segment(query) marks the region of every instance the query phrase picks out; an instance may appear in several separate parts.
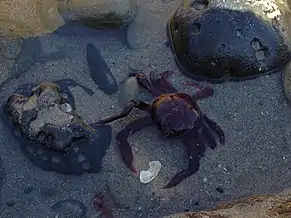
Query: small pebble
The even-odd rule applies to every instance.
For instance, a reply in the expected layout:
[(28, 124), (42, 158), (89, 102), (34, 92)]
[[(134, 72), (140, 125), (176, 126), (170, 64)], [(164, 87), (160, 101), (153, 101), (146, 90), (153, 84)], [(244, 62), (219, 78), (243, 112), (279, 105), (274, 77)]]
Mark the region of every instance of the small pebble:
[(83, 203), (77, 200), (69, 199), (65, 199), (67, 200), (62, 200), (58, 202), (51, 207), (53, 211), (57, 213), (58, 215), (58, 217), (75, 218), (81, 218), (85, 217), (86, 213), (86, 208)]
[(7, 201), (6, 204), (8, 207), (12, 207), (15, 206), (16, 202), (13, 200), (9, 200), (11, 201)]
[(61, 110), (64, 112), (71, 112), (72, 111), (72, 107), (67, 103), (61, 105)]
[(217, 186), (216, 191), (218, 191), (218, 192), (223, 194), (224, 192), (224, 190), (222, 188), (218, 187)]
[(78, 162), (82, 162), (86, 160), (86, 157), (83, 155), (79, 155), (78, 158)]
[(207, 178), (203, 178), (203, 182), (206, 183), (207, 182)]

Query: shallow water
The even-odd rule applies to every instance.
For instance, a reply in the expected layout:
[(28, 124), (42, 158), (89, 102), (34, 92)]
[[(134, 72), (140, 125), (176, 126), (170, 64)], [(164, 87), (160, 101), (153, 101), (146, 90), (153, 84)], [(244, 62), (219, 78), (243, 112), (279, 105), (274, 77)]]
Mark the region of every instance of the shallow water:
[[(121, 159), (114, 139), (104, 159), (101, 174), (86, 174), (79, 176), (70, 176), (42, 170), (31, 163), (21, 150), (18, 142), (12, 135), (6, 134), (4, 123), (0, 122), (0, 151), (2, 162), (1, 198), (0, 217), (52, 217), (52, 206), (62, 200), (71, 199), (81, 201), (87, 207), (87, 218), (97, 213), (91, 206), (91, 201), (96, 192), (107, 190), (115, 203), (113, 210), (115, 217), (158, 217), (187, 210), (193, 211), (211, 207), (220, 202), (260, 193), (277, 192), (291, 186), (291, 158), (290, 145), (291, 117), (290, 110), (282, 90), (281, 73), (260, 77), (251, 81), (213, 85), (215, 92), (214, 96), (199, 102), (203, 112), (222, 126), (226, 134), (226, 144), (213, 150), (207, 149), (205, 156), (201, 161), (200, 170), (173, 189), (165, 190), (161, 189), (174, 174), (187, 166), (185, 150), (179, 140), (164, 140), (155, 127), (149, 127), (131, 136), (129, 140), (134, 150), (134, 164), (139, 170), (148, 169), (148, 162), (156, 160), (161, 161), (162, 167), (158, 177), (148, 184), (141, 184), (138, 177), (134, 175), (126, 168)], [(158, 1), (151, 0), (139, 2), (139, 13), (136, 19), (142, 30), (140, 36), (141, 46), (135, 50), (130, 49), (125, 45), (123, 29), (103, 31), (92, 30), (80, 25), (68, 25), (51, 34), (48, 34), (32, 40), (23, 53), (15, 71), (19, 72), (20, 76), (5, 83), (0, 91), (0, 101), (1, 105), (23, 83), (38, 83), (45, 80), (73, 79), (96, 92), (91, 96), (78, 87), (71, 88), (75, 101), (77, 111), (86, 121), (91, 122), (120, 111), (118, 99), (119, 90), (114, 88), (107, 92), (101, 89), (91, 76), (87, 61), (87, 45), (92, 44), (99, 50), (112, 74), (118, 86), (129, 72), (129, 68), (132, 63), (145, 58), (149, 59), (150, 63), (145, 72), (172, 70), (176, 72), (170, 79), (178, 90), (193, 93), (193, 87), (182, 86), (181, 82), (190, 80), (179, 73), (172, 54), (165, 42), (167, 41), (165, 27), (166, 22), (170, 14), (181, 3), (176, 1)], [(111, 124), (113, 131), (113, 136), (137, 116), (142, 116), (146, 114), (134, 111), (129, 118)], [(151, 101), (150, 95), (140, 95), (143, 100)], [(58, 51), (54, 53), (56, 46)]]

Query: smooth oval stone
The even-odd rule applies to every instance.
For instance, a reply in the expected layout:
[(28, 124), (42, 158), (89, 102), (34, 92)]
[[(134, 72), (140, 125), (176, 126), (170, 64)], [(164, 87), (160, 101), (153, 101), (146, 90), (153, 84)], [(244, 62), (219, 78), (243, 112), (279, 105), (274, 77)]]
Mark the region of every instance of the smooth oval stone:
[(131, 77), (127, 79), (121, 84), (120, 91), (118, 98), (119, 102), (122, 107), (125, 107), (130, 101), (135, 99), (138, 95), (140, 91), (140, 88), (137, 80), (136, 77)]
[(191, 78), (198, 80), (205, 80), (214, 83), (218, 83), (233, 80), (237, 81), (251, 79), (258, 76), (276, 72), (284, 66), (290, 57), (290, 37), (289, 28), (290, 11), (287, 5), (274, 0), (265, 0), (261, 1), (251, 0), (230, 0), (226, 1), (214, 0), (210, 1), (206, 0), (196, 0), (188, 7), (180, 7), (174, 12), (169, 21), (167, 30), (171, 48), (176, 57), (176, 62), (181, 72)]
[(69, 0), (67, 1), (59, 1), (59, 10), (64, 19), (74, 21), (80, 21), (86, 25), (92, 28), (99, 29), (121, 27), (126, 26), (131, 23), (135, 16), (137, 7), (137, 1), (135, 0), (81, 0)]

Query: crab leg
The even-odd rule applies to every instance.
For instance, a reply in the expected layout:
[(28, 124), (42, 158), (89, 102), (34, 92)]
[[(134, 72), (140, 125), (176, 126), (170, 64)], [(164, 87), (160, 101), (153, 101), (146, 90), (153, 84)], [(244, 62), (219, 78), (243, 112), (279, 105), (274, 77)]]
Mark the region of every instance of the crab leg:
[(212, 96), (214, 92), (213, 88), (209, 86), (204, 86), (203, 88), (203, 86), (193, 82), (184, 82), (181, 84), (185, 85), (192, 86), (196, 88), (197, 90), (193, 97), (196, 99), (201, 99), (206, 98)]
[(204, 115), (203, 117), (207, 124), (210, 129), (218, 135), (220, 142), (220, 143), (224, 143), (225, 141), (225, 137), (223, 129), (217, 124), (212, 120), (206, 116)]
[[(67, 102), (70, 103), (72, 108), (75, 109), (76, 109), (75, 104), (75, 100), (73, 95), (71, 91), (68, 87), (71, 86), (75, 87), (79, 86), (80, 87), (87, 93), (91, 96), (95, 93), (90, 89), (71, 79), (62, 79), (55, 81), (55, 82), (66, 95), (67, 93), (68, 97)], [(62, 100), (65, 102), (65, 99)]]
[(129, 104), (123, 109), (121, 113), (117, 115), (113, 115), (102, 119), (97, 122), (97, 124), (101, 124), (113, 122), (114, 121), (125, 117), (129, 115), (133, 108), (136, 108), (143, 111), (149, 111), (150, 109), (150, 105), (144, 102), (137, 100), (131, 100)]
[(162, 188), (171, 188), (178, 185), (181, 182), (185, 179), (198, 171), (200, 164), (200, 158), (204, 156), (205, 151), (205, 147), (203, 143), (201, 144), (198, 139), (190, 138), (187, 137), (184, 142), (187, 148), (187, 153), (189, 160), (188, 169), (184, 170), (178, 173), (171, 179), (167, 185)]
[(159, 75), (156, 76), (152, 71), (150, 74), (150, 81), (152, 84), (154, 86), (162, 92), (162, 94), (169, 93), (176, 93), (177, 91), (177, 89), (171, 84), (166, 80), (169, 76), (173, 74), (173, 72), (171, 71), (165, 71)]
[(117, 134), (116, 139), (119, 143), (119, 147), (123, 160), (127, 166), (132, 172), (137, 173), (137, 171), (133, 165), (133, 155), (132, 150), (127, 139), (128, 139), (129, 135), (134, 133), (140, 130), (141, 128), (153, 125), (153, 122), (150, 116), (147, 116), (136, 120), (130, 124)]
[(101, 212), (101, 216), (105, 218), (113, 218), (112, 210), (108, 207), (105, 204), (105, 199), (104, 201), (105, 194), (98, 193), (98, 195), (97, 193), (93, 199), (93, 207), (99, 211)]
[(61, 89), (64, 89), (69, 86), (77, 87), (78, 86), (84, 90), (85, 92), (91, 96), (94, 95), (94, 91), (75, 81), (71, 79), (63, 79), (55, 81), (56, 84), (59, 85)]
[(217, 143), (214, 136), (212, 135), (211, 131), (208, 126), (204, 126), (202, 129), (202, 133), (205, 139), (205, 140), (211, 149), (215, 149), (217, 147)]
[(155, 96), (159, 96), (159, 95), (163, 94), (158, 88), (152, 85), (150, 81), (144, 73), (131, 73), (127, 76), (130, 77), (136, 77), (137, 81), (138, 81), (139, 85), (148, 91), (153, 95)]

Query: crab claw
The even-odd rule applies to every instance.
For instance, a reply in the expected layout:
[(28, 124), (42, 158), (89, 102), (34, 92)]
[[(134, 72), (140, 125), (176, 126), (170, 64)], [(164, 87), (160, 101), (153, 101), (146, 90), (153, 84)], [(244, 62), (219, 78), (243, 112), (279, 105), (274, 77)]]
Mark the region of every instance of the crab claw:
[(132, 165), (130, 166), (128, 166), (131, 171), (136, 174), (138, 173), (138, 170)]
[(193, 174), (195, 172), (191, 172), (191, 171), (187, 169), (188, 170), (184, 170), (175, 175), (168, 183), (168, 184), (163, 187), (163, 189), (171, 188), (176, 186), (182, 181)]
[(138, 173), (138, 172), (135, 167), (134, 167), (132, 163), (133, 163), (133, 155), (132, 150), (127, 140), (126, 136), (127, 136), (126, 132), (122, 131), (117, 135), (116, 139), (119, 141), (119, 149), (123, 160), (127, 167), (134, 173)]
[(188, 168), (178, 173), (169, 181), (167, 185), (163, 187), (164, 189), (169, 188), (176, 186), (184, 180), (192, 175), (198, 171), (200, 164), (200, 159), (204, 154), (206, 149), (204, 144), (201, 144), (197, 139), (197, 141), (190, 138), (191, 139), (186, 139), (184, 142), (187, 148), (187, 155), (189, 159), (188, 166)]

